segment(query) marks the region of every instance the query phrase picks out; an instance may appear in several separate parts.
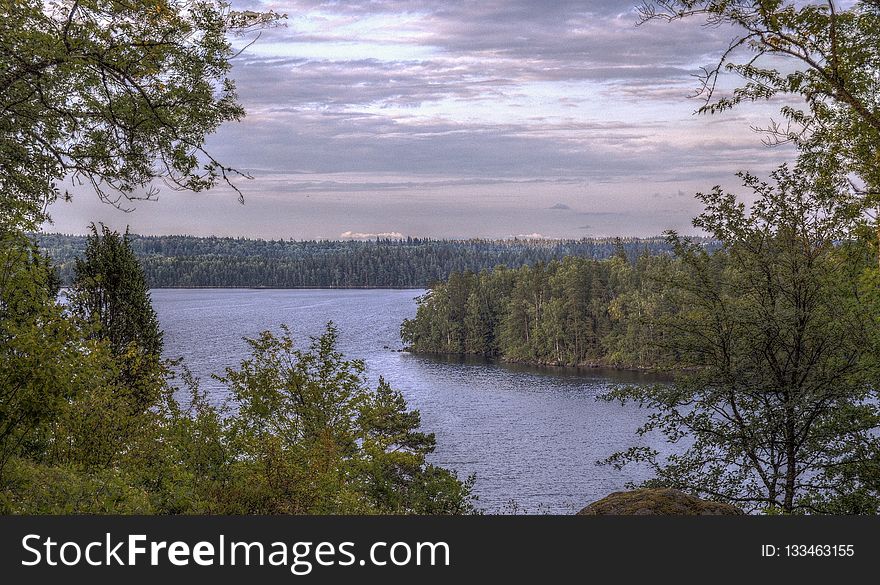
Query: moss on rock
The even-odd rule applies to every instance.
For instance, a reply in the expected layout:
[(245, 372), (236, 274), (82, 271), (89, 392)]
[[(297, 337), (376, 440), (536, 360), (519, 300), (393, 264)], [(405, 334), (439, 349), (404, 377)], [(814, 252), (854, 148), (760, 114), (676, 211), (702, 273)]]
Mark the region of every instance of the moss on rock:
[(729, 504), (701, 499), (676, 489), (666, 488), (646, 488), (630, 491), (613, 493), (608, 496), (590, 504), (581, 510), (577, 515), (739, 515), (744, 514), (741, 510)]

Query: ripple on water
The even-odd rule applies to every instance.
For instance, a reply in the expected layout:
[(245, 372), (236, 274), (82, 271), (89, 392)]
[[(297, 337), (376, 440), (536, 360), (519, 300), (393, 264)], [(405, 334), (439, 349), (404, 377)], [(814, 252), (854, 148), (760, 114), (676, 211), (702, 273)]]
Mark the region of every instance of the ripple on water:
[(369, 378), (375, 381), (381, 375), (404, 394), (410, 406), (421, 411), (423, 428), (437, 435), (437, 450), (431, 457), (432, 463), (455, 469), (462, 477), (476, 472), (479, 506), (489, 513), (512, 509), (533, 513), (569, 513), (613, 491), (624, 489), (626, 482), (644, 480), (644, 469), (619, 470), (594, 464), (615, 451), (639, 442), (633, 431), (644, 421), (645, 412), (632, 405), (622, 406), (595, 400), (613, 384), (652, 380), (636, 373), (592, 369), (540, 368), (500, 364), (473, 358), (418, 356), (400, 352), (399, 324), (414, 315), (420, 290), (261, 290), (239, 289), (160, 289), (152, 291), (153, 302), (165, 334), (166, 356), (183, 357), (213, 401), (223, 402), (227, 390), (210, 376), (238, 363), (249, 352), (242, 337), (252, 337), (267, 329), (278, 331), (282, 322), (290, 326), (301, 346), (307, 344), (309, 335), (319, 335), (328, 321), (333, 320), (339, 329), (341, 350), (350, 358), (364, 358)]

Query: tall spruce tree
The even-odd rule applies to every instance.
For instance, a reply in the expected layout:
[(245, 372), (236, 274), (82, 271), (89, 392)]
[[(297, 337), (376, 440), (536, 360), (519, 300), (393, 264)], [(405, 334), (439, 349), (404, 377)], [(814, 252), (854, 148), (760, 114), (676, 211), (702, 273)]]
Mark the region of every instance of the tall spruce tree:
[(93, 324), (92, 337), (106, 340), (112, 353), (120, 362), (122, 378), (132, 394), (135, 407), (145, 407), (152, 402), (152, 394), (156, 386), (149, 381), (158, 372), (154, 365), (160, 359), (163, 345), (163, 335), (155, 312), (152, 307), (149, 291), (142, 269), (130, 245), (128, 233), (120, 234), (103, 225), (99, 228), (92, 223), (84, 257), (76, 260), (74, 281), (69, 292), (71, 313)]

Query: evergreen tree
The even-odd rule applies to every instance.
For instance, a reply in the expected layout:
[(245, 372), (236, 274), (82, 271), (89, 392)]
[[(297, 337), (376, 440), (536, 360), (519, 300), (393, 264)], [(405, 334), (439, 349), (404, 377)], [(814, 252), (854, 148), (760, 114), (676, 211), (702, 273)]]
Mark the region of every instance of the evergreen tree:
[(128, 233), (121, 235), (102, 225), (100, 231), (93, 223), (83, 259), (76, 260), (75, 278), (68, 295), (71, 313), (93, 325), (92, 338), (107, 340), (111, 352), (119, 360), (122, 377), (133, 401), (131, 405), (137, 409), (146, 408), (155, 399), (157, 364), (161, 357), (163, 335), (155, 312), (152, 307), (149, 291), (140, 265), (131, 248)]
[(76, 260), (74, 281), (69, 294), (71, 310), (76, 314), (99, 325), (97, 335), (109, 341), (112, 349), (118, 355), (124, 354), (133, 345), (141, 352), (158, 356), (162, 350), (162, 332), (159, 327), (156, 314), (152, 307), (149, 291), (140, 265), (131, 248), (128, 232), (122, 235), (101, 224), (100, 232), (93, 223), (83, 259)]
[[(339, 287), (422, 288), (449, 277), (454, 272), (480, 272), (503, 264), (512, 269), (571, 256), (601, 260), (615, 255), (615, 242), (609, 239), (555, 240), (388, 240), (378, 244), (374, 241), (277, 241), (181, 236), (146, 236), (130, 235), (129, 242), (142, 264), (151, 288), (176, 287), (215, 287), (332, 288)], [(52, 257), (65, 284), (73, 281), (75, 260), (85, 249), (86, 237), (54, 234), (39, 234), (40, 246)], [(621, 239), (621, 244), (630, 258), (635, 258), (647, 248), (652, 255), (671, 254), (671, 246), (662, 238), (636, 239)], [(703, 244), (712, 249), (714, 243), (706, 239)]]

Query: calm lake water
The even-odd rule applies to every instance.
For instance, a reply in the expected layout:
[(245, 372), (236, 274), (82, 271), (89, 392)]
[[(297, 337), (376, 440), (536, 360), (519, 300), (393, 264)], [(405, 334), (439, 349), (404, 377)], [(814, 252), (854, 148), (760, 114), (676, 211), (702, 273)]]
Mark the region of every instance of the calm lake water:
[(214, 401), (223, 402), (227, 392), (209, 375), (237, 365), (248, 353), (243, 336), (253, 337), (265, 329), (278, 330), (281, 323), (289, 324), (302, 348), (310, 335), (319, 335), (330, 319), (340, 328), (340, 349), (350, 358), (364, 358), (372, 381), (382, 375), (405, 395), (410, 407), (421, 410), (423, 428), (436, 434), (438, 447), (430, 461), (457, 471), (461, 477), (476, 473), (478, 506), (489, 513), (571, 513), (613, 491), (623, 489), (628, 481), (644, 479), (644, 470), (634, 468), (621, 471), (594, 463), (627, 445), (644, 444), (633, 432), (645, 419), (645, 412), (632, 405), (623, 406), (597, 401), (596, 397), (614, 384), (653, 381), (641, 374), (598, 369), (537, 368), (491, 363), (484, 360), (429, 357), (400, 352), (399, 324), (415, 314), (418, 290), (320, 290), (160, 289), (152, 291), (153, 303), (165, 333), (166, 357), (183, 357)]

